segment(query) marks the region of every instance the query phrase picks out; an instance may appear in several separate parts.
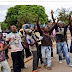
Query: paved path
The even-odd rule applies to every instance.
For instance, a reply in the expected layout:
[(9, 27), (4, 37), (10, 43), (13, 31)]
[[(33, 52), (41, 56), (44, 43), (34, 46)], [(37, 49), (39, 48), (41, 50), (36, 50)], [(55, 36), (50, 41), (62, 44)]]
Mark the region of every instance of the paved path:
[[(54, 58), (52, 60), (52, 70), (50, 71), (46, 69), (43, 67), (40, 69), (38, 69), (38, 72), (72, 72), (72, 68), (67, 66), (66, 63), (66, 61), (64, 59), (62, 64), (59, 64), (58, 59), (58, 55), (56, 53), (56, 49), (54, 49)], [(25, 64), (28, 66), (28, 69), (23, 69), (22, 72), (32, 72), (32, 60), (31, 60)], [(72, 54), (68, 53), (70, 54), (71, 64), (72, 62)]]

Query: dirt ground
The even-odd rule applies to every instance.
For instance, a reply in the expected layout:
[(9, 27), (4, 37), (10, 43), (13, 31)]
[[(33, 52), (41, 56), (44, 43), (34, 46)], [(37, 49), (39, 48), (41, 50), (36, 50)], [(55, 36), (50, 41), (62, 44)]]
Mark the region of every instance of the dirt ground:
[[(43, 67), (39, 69), (38, 68), (38, 72), (72, 72), (72, 67), (68, 67), (66, 63), (66, 60), (61, 61), (64, 63), (60, 64), (59, 65), (58, 56), (56, 53), (56, 49), (54, 49), (54, 58), (52, 60), (52, 70), (51, 71)], [(21, 71), (24, 72), (32, 72), (32, 60), (31, 60), (25, 64), (28, 66), (28, 69), (25, 69)], [(72, 54), (69, 53), (71, 61), (72, 64)]]
[[(54, 48), (53, 52), (54, 50), (54, 58), (52, 60), (52, 70), (50, 71), (43, 67), (40, 69), (38, 69), (38, 72), (49, 72), (47, 71), (52, 72), (72, 72), (72, 68), (67, 66), (66, 63), (66, 59), (65, 61), (64, 59), (62, 64), (59, 64), (58, 57), (58, 55), (56, 53), (56, 48)], [(23, 69), (22, 72), (32, 72), (32, 60), (26, 59), (25, 57), (25, 61), (29, 60), (29, 61), (25, 63), (28, 68), (27, 69)], [(12, 62), (10, 57), (9, 61), (9, 65), (11, 66), (12, 69)], [(72, 54), (70, 53), (69, 53), (71, 62), (72, 64)], [(10, 55), (10, 54), (9, 53), (9, 55)]]
[[(72, 72), (72, 67), (68, 67), (66, 63), (66, 59), (65, 61), (64, 59), (62, 64), (59, 64), (58, 57), (58, 55), (56, 53), (56, 43), (54, 41), (53, 46), (54, 58), (52, 60), (52, 70), (50, 71), (47, 69), (43, 67), (39, 69), (38, 68), (38, 72)], [(32, 72), (32, 60), (29, 60), (33, 57), (31, 57), (27, 59), (25, 57), (25, 62), (27, 63), (25, 63), (28, 68), (27, 69), (23, 69), (22, 72)], [(11, 59), (10, 55), (11, 57), (10, 52), (9, 50), (9, 57), (10, 57), (8, 61), (11, 68), (12, 70), (12, 63)], [(68, 31), (68, 42), (70, 48), (70, 35)], [(70, 53), (69, 53), (71, 62), (72, 64), (72, 54)], [(27, 61), (29, 62), (26, 62)]]

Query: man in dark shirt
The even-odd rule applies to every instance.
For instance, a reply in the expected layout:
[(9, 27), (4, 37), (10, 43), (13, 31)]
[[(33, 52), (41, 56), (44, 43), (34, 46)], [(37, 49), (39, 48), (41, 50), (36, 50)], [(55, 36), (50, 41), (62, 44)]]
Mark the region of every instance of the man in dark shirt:
[[(56, 28), (55, 26), (56, 32), (56, 42), (59, 56), (59, 63), (62, 63), (62, 59), (61, 52), (63, 51), (64, 52), (67, 64), (67, 65), (71, 67), (72, 66), (70, 60), (69, 54), (68, 53), (68, 49), (66, 41), (67, 41), (66, 35), (66, 31), (64, 26), (63, 25), (64, 23), (60, 21), (59, 23), (58, 21)], [(53, 21), (54, 23), (55, 21), (53, 15), (53, 10), (51, 13)]]
[(44, 30), (45, 31), (42, 31), (39, 25), (38, 19), (37, 18), (36, 22), (38, 29), (38, 30), (40, 33), (40, 34), (43, 38), (41, 42), (42, 42), (42, 49), (41, 47), (42, 54), (42, 58), (44, 62), (44, 66), (46, 66), (49, 70), (53, 70), (51, 68), (51, 47), (52, 43), (51, 38), (51, 34), (56, 25), (56, 24), (51, 27), (53, 28), (49, 28), (49, 26), (45, 27)]

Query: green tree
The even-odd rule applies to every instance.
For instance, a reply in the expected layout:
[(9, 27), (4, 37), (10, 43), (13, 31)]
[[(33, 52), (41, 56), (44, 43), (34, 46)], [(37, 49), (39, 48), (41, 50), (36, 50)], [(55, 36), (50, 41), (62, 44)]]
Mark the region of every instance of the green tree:
[(58, 16), (59, 16), (61, 21), (62, 21), (66, 24), (68, 24), (68, 14), (67, 13), (68, 9), (64, 8), (60, 9), (57, 9), (58, 13), (59, 13)]
[(72, 15), (72, 11), (71, 10), (70, 15)]
[(8, 27), (8, 23), (2, 22), (1, 27), (2, 30), (5, 29), (9, 28)]
[[(39, 18), (39, 22), (40, 20), (42, 24), (45, 22), (47, 22), (47, 17), (48, 17), (46, 13), (45, 14), (45, 10), (43, 6), (37, 5), (16, 5), (16, 6), (9, 8), (6, 16), (5, 22), (6, 24), (6, 20), (12, 25), (16, 25), (17, 27), (17, 24), (18, 20), (21, 24), (25, 24), (30, 23), (35, 24), (35, 18), (38, 17)], [(4, 23), (3, 22), (3, 24), (4, 24)]]

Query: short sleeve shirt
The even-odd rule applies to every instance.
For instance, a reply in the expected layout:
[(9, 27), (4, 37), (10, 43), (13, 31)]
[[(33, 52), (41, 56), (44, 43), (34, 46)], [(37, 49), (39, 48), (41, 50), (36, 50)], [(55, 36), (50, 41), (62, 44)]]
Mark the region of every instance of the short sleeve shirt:
[(13, 52), (22, 51), (23, 49), (23, 47), (21, 43), (22, 42), (21, 38), (19, 34), (19, 32), (15, 33), (12, 32), (10, 33), (6, 36), (6, 41), (10, 41), (9, 42), (11, 48), (11, 52)]

